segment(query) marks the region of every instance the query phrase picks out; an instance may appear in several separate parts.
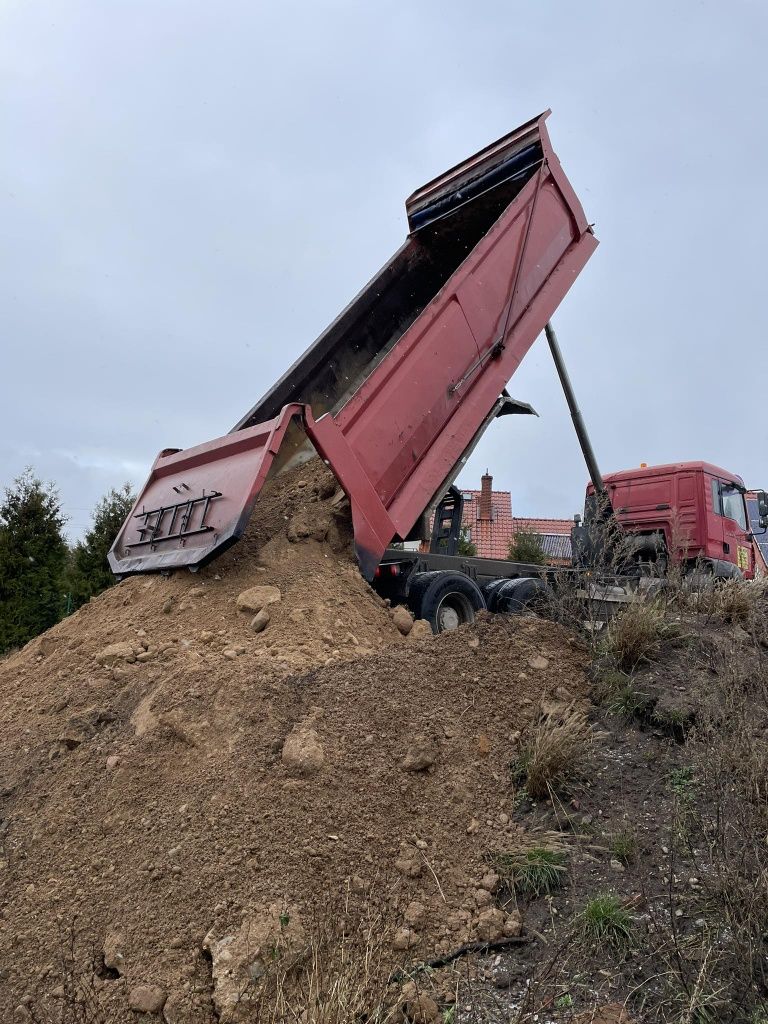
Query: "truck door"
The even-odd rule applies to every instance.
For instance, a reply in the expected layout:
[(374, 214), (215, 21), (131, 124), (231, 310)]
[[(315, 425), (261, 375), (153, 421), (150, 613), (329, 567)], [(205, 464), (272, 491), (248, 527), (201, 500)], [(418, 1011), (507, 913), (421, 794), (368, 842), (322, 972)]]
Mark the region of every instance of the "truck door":
[(722, 531), (722, 559), (738, 567), (747, 579), (753, 577), (753, 557), (749, 535), (743, 491), (732, 482), (711, 478), (713, 509), (719, 519), (719, 524)]

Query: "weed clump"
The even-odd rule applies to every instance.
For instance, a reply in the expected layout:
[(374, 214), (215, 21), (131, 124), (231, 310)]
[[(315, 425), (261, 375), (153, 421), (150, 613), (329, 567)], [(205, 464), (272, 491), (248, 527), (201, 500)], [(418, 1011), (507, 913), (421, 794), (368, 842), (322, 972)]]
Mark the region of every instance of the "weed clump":
[(532, 898), (547, 895), (562, 887), (565, 881), (568, 850), (564, 844), (560, 833), (541, 831), (534, 831), (519, 835), (513, 848), (489, 855), (488, 859), (504, 884), (515, 890), (518, 894)]
[(584, 714), (572, 705), (556, 713), (545, 714), (522, 740), (519, 756), (513, 766), (513, 774), (517, 781), (524, 783), (529, 795), (535, 799), (545, 798), (568, 783), (580, 772), (590, 755), (594, 739), (591, 728)]
[(608, 625), (603, 646), (604, 650), (623, 671), (631, 672), (643, 663), (649, 662), (660, 655), (664, 642), (679, 637), (679, 629), (675, 624), (667, 622), (664, 609), (655, 603), (638, 600), (627, 605), (624, 611), (617, 613)]
[(502, 854), (495, 860), (495, 864), (501, 875), (510, 877), (516, 891), (521, 895), (532, 897), (547, 895), (562, 887), (564, 879), (566, 857), (564, 853), (537, 847), (520, 856)]
[(631, 945), (633, 938), (633, 928), (631, 916), (621, 905), (616, 896), (609, 894), (601, 894), (590, 899), (581, 914), (579, 921), (582, 939), (595, 952), (606, 951), (623, 952)]
[(612, 835), (609, 840), (609, 850), (612, 856), (623, 864), (627, 865), (631, 863), (636, 859), (637, 853), (637, 842), (635, 836), (631, 831), (625, 830)]

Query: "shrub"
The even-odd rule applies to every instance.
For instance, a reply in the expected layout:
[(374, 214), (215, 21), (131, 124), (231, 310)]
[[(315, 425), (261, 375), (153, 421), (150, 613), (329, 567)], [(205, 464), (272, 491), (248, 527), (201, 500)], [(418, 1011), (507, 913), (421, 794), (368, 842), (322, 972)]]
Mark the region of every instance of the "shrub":
[(507, 558), (512, 561), (539, 565), (543, 565), (547, 562), (542, 548), (539, 534), (527, 531), (519, 531), (511, 540)]

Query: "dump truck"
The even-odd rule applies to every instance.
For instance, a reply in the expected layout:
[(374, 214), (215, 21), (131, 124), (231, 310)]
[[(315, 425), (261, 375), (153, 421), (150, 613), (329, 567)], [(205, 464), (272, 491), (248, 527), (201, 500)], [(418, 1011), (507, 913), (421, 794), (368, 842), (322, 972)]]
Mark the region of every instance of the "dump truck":
[[(702, 460), (661, 465), (640, 467), (609, 474), (604, 477), (604, 493), (622, 538), (622, 554), (628, 572), (645, 569), (660, 577), (673, 565), (681, 566), (698, 575), (707, 574), (714, 579), (733, 578), (754, 579), (758, 565), (755, 537), (751, 527), (745, 499), (747, 489), (741, 476)], [(589, 484), (585, 503), (585, 527), (575, 532), (577, 561), (588, 562), (593, 545), (590, 532), (599, 496), (593, 484)], [(764, 491), (757, 491), (756, 497), (762, 531), (768, 524), (768, 499)]]
[(435, 551), (415, 558), (392, 545), (425, 537), (429, 516), (437, 507), (440, 521), (456, 521), (453, 483), (487, 427), (500, 416), (532, 414), (531, 406), (510, 396), (506, 385), (544, 328), (596, 490), (605, 491), (551, 325), (551, 317), (596, 248), (597, 239), (550, 143), (545, 112), (418, 189), (405, 201), (409, 232), (402, 246), (324, 332), (226, 435), (190, 449), (163, 449), (109, 553), (109, 562), (116, 575), (185, 569), (195, 572), (242, 537), (267, 479), (317, 454), (328, 464), (349, 499), (357, 559), (362, 575), (382, 592), (406, 603), (438, 632), (468, 622), (481, 608), (507, 610), (543, 585), (539, 568), (506, 562), (478, 564)]

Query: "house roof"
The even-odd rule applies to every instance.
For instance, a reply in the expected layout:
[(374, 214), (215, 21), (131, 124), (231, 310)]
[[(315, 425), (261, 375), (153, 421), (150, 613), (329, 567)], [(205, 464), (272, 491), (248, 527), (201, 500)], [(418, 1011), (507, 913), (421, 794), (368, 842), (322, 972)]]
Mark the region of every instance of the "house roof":
[(539, 534), (543, 551), (547, 558), (571, 560), (570, 535), (573, 521), (566, 519), (512, 517), (511, 492), (492, 490), (491, 495), (491, 520), (480, 520), (480, 490), (463, 489), (464, 507), (462, 522), (463, 527), (469, 530), (471, 541), (475, 546), (479, 557), (502, 559), (507, 557), (511, 540), (519, 531)]
[(475, 546), (480, 557), (502, 559), (507, 557), (512, 530), (511, 491), (491, 491), (491, 520), (480, 520), (480, 490), (463, 490), (464, 503), (462, 525), (470, 531), (471, 541)]
[(543, 534), (562, 535), (566, 535), (570, 537), (571, 530), (573, 526), (573, 521), (568, 519), (527, 518), (517, 517), (513, 519), (513, 529), (515, 533), (520, 532), (530, 532)]
[(542, 533), (538, 535), (542, 550), (547, 559), (567, 560), (570, 563), (572, 556), (571, 537), (569, 535), (546, 533)]

